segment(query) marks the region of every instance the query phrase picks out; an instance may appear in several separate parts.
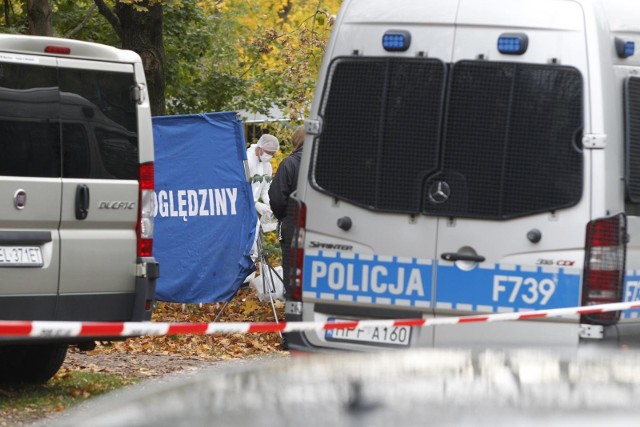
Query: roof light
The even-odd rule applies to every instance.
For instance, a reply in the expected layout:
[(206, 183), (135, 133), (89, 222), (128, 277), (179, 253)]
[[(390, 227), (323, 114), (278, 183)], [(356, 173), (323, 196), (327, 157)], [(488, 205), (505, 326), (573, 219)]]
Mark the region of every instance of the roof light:
[(525, 53), (528, 47), (528, 35), (521, 33), (505, 34), (507, 33), (499, 35), (497, 46), (499, 52), (503, 54), (516, 55), (521, 55)]
[(615, 38), (615, 45), (617, 54), (619, 58), (627, 58), (634, 55), (635, 51), (635, 42), (631, 41), (625, 41), (619, 38)]
[(71, 49), (69, 47), (59, 46), (50, 45), (45, 47), (44, 52), (48, 53), (57, 54), (69, 54), (71, 53)]
[(405, 51), (409, 48), (411, 41), (411, 35), (408, 31), (400, 30), (392, 30), (387, 32), (383, 35), (382, 42), (383, 48), (388, 51)]

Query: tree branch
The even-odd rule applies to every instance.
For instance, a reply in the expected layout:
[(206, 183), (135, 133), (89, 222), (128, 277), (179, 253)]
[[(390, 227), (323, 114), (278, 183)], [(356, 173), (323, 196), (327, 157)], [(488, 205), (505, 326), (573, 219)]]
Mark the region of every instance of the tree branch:
[(104, 16), (111, 25), (121, 40), (123, 35), (121, 22), (115, 13), (105, 4), (104, 0), (94, 0), (95, 5), (98, 7), (100, 14)]
[(65, 33), (64, 38), (71, 38), (77, 34), (84, 26), (89, 19), (94, 10), (95, 10), (97, 6), (94, 2), (91, 6), (80, 23), (74, 28), (66, 34)]

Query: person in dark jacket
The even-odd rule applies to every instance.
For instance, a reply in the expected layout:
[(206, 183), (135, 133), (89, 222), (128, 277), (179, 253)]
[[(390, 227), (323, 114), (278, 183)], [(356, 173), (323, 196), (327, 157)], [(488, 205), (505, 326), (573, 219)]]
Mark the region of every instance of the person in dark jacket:
[(304, 139), (304, 130), (302, 125), (296, 129), (292, 135), (291, 140), (294, 150), (290, 155), (281, 162), (271, 183), (268, 194), (270, 201), (270, 206), (274, 216), (279, 220), (279, 237), (282, 254), (283, 280), (285, 287), (285, 295), (288, 295), (291, 290), (289, 284), (289, 274), (291, 247), (291, 242), (293, 234), (293, 226), (292, 219), (287, 216), (290, 196), (296, 189)]

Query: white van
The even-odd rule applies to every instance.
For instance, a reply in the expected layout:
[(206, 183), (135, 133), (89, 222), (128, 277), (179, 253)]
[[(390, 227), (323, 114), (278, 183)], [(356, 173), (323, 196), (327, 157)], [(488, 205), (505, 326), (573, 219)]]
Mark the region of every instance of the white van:
[[(639, 299), (640, 281), (640, 54), (640, 2), (619, 0), (345, 0), (324, 57), (307, 131), (295, 204), (294, 270), (287, 289), (286, 320), (326, 322), (357, 319), (427, 318), (559, 308)], [(639, 344), (638, 310), (539, 320), (414, 328), (381, 328), (287, 334), (288, 345), (294, 349), (331, 348), (354, 349), (427, 346), (575, 346), (586, 340), (614, 340), (621, 344)]]
[[(136, 53), (107, 46), (64, 39), (0, 34), (0, 319), (10, 320), (141, 321), (150, 319), (159, 267), (152, 255), (153, 219), (154, 156), (150, 108), (141, 59)], [(63, 362), (68, 344), (92, 347), (95, 337), (69, 338), (51, 331), (51, 337), (37, 341), (20, 337), (0, 337), (0, 382), (19, 380), (42, 381), (51, 377)]]

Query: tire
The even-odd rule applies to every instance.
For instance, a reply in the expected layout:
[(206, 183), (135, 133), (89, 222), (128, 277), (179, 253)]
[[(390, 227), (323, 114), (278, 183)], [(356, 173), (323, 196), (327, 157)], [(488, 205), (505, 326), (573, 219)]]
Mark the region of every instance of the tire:
[(54, 376), (61, 366), (66, 356), (67, 348), (67, 344), (40, 344), (38, 345), (24, 345), (6, 346), (0, 347), (0, 383), (44, 383)]

